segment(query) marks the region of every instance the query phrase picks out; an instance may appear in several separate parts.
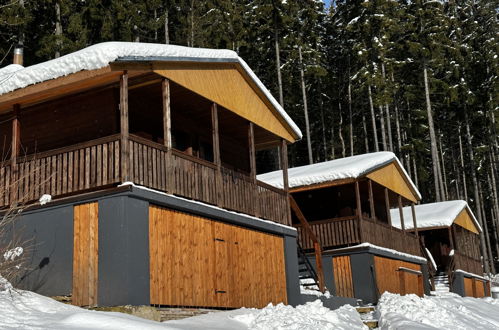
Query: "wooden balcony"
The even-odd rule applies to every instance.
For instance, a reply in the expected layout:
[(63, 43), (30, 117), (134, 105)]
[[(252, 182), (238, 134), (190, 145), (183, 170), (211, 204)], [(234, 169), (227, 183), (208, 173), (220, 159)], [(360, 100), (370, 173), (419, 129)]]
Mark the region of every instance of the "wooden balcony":
[[(406, 232), (381, 222), (355, 216), (351, 216), (310, 222), (308, 223), (321, 244), (324, 250), (329, 249), (345, 247), (368, 242), (375, 245), (395, 250), (417, 256), (421, 255), (419, 240), (413, 233)], [(313, 243), (309, 238), (305, 230), (303, 230), (301, 225), (294, 225), (297, 229), (300, 243), (304, 249), (314, 249)]]
[[(61, 197), (115, 186), (125, 181), (130, 181), (150, 188), (247, 214), (289, 225), (286, 192), (250, 178), (245, 174), (224, 168), (218, 169), (215, 164), (166, 147), (160, 144), (132, 135), (125, 139), (119, 134), (109, 136), (67, 147), (18, 158), (14, 161), (6, 161), (0, 165), (0, 207), (5, 207), (16, 201), (22, 203), (36, 200), (43, 194), (49, 194), (55, 197)], [(123, 153), (122, 142), (128, 143), (127, 149), (129, 155)], [(123, 171), (129, 172), (125, 180)]]

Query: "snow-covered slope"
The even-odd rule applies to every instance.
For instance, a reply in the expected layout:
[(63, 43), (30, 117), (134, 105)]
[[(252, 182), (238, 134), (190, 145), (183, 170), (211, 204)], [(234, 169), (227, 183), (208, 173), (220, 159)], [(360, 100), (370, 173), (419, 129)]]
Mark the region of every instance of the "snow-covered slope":
[(91, 311), (58, 302), (50, 298), (42, 296), (32, 292), (12, 289), (11, 285), (0, 276), (0, 329), (66, 329), (70, 330), (81, 329), (117, 329), (121, 330), (136, 329), (201, 330), (215, 329), (219, 330), (256, 329), (291, 329), (310, 330), (333, 329), (367, 329), (362, 322), (359, 315), (354, 308), (348, 305), (334, 311), (325, 308), (320, 300), (295, 307), (280, 304), (275, 306), (270, 305), (262, 309), (249, 309), (243, 308), (231, 311), (211, 313), (182, 320), (168, 321), (161, 323), (147, 320), (121, 313)]
[(102, 68), (119, 59), (169, 61), (192, 61), (215, 62), (235, 62), (239, 63), (297, 135), (300, 139), (302, 135), (300, 130), (243, 59), (238, 56), (236, 52), (229, 50), (183, 47), (185, 46), (145, 43), (119, 42), (105, 42), (88, 47), (76, 52), (45, 62), (24, 68), (10, 65), (0, 70), (0, 95), (34, 84), (64, 76), (84, 70), (93, 70)]
[[(288, 170), (289, 184), (290, 188), (309, 185), (318, 184), (325, 182), (343, 179), (354, 179), (390, 163), (394, 161), (397, 162), (415, 191), (419, 194), (418, 190), (405, 171), (394, 153), (390, 152), (375, 152), (373, 153), (368, 153), (314, 164), (291, 168)], [(258, 175), (258, 179), (269, 184), (279, 188), (283, 188), (282, 170)]]
[(448, 294), (441, 296), (421, 298), (415, 295), (411, 295), (401, 296), (396, 294), (384, 293), (380, 299), (377, 309), (380, 317), (379, 324), (381, 329), (437, 329), (460, 330), (470, 329), (477, 330), (482, 330), (499, 329), (499, 300), (495, 300), (489, 297), (480, 299), (467, 297), (461, 297), (457, 295), (448, 293)]
[[(448, 201), (435, 203), (423, 204), (415, 206), (417, 224), (418, 228), (426, 228), (446, 226), (446, 227), (451, 226), (454, 221), (461, 211), (466, 208), (468, 209), (476, 226), (481, 230), (481, 228), (469, 207), (466, 201), (460, 200), (455, 200), (453, 201)], [(411, 207), (404, 207), (403, 212), (405, 228), (410, 229), (414, 228), (413, 224)], [(392, 209), (390, 213), (393, 226), (401, 228), (400, 214), (398, 209)]]

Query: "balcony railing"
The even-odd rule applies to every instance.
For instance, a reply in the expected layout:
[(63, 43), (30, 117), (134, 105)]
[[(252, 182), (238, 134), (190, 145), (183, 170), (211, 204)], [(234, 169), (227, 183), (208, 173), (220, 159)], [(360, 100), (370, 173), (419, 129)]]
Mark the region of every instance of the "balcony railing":
[[(285, 192), (258, 181), (254, 181), (244, 174), (224, 168), (218, 173), (217, 168), (213, 163), (173, 150), (169, 150), (164, 146), (136, 136), (130, 135), (128, 140), (129, 146), (128, 166), (129, 176), (128, 180), (140, 185), (243, 213), (263, 218), (288, 225), (287, 196)], [(5, 161), (0, 167), (0, 206), (7, 206), (14, 202), (26, 202), (35, 200), (43, 194), (49, 194), (53, 196), (67, 196), (79, 193), (117, 185), (122, 181), (121, 143), (119, 134), (67, 147), (20, 158), (14, 163)]]
[[(421, 255), (419, 242), (413, 233), (405, 233), (399, 229), (380, 222), (365, 218), (359, 219), (355, 216), (308, 222), (312, 230), (318, 238), (323, 248), (326, 249), (345, 247), (367, 242), (379, 246), (418, 256)], [(295, 225), (298, 231), (298, 236), (301, 244), (304, 249), (313, 249), (313, 244), (305, 232), (300, 225)]]

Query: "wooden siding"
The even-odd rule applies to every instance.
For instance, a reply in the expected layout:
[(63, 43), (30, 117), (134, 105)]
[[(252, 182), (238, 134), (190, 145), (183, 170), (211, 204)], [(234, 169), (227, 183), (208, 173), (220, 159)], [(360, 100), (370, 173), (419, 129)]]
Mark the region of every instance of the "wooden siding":
[(410, 186), (407, 180), (406, 176), (399, 167), (393, 162), (366, 175), (366, 177), (391, 190), (392, 191), (413, 202), (417, 202), (419, 198)]
[(474, 289), (475, 284), (473, 279), (472, 278), (464, 277), (464, 290), (465, 296), (472, 297), (476, 296), (475, 295), (475, 287)]
[(270, 103), (261, 93), (256, 86), (252, 86), (251, 80), (245, 78), (237, 68), (237, 64), (215, 63), (171, 63), (165, 64), (165, 69), (159, 70), (155, 70), (155, 72), (204, 97), (220, 105), (242, 117), (271, 132), (285, 139), (290, 142), (295, 142), (296, 138), (295, 134), (283, 120)]
[(393, 293), (406, 294), (413, 293), (421, 296), (424, 294), (423, 283), (423, 276), (406, 271), (403, 270), (403, 268), (421, 272), (421, 266), (417, 264), (412, 263), (399, 260), (375, 256), (374, 257), (376, 279), (376, 283), (379, 295), (386, 291)]
[(464, 277), (464, 292), (465, 296), (469, 297), (482, 298), (490, 295), (488, 287), (488, 282), (475, 278)]
[[(421, 253), (418, 239), (411, 233), (404, 234), (401, 230), (380, 222), (367, 219), (358, 220), (356, 217), (345, 217), (311, 222), (309, 223), (312, 230), (318, 238), (321, 244), (324, 249), (342, 247), (367, 242), (380, 246), (415, 255), (420, 257)], [(313, 243), (299, 224), (294, 224), (298, 231), (298, 240), (304, 249), (313, 249)], [(361, 221), (361, 226), (358, 225)]]
[(74, 219), (73, 223), (74, 227), (73, 264), (72, 300), (72, 304), (79, 306), (93, 306), (97, 304), (98, 272), (98, 203), (96, 202), (74, 206)]
[(177, 306), (232, 307), (263, 307), (269, 303), (287, 302), (283, 239), (280, 237), (214, 221), (200, 217), (151, 205), (149, 210), (150, 290), (151, 304)]
[(350, 260), (350, 256), (341, 256), (337, 257), (333, 257), (333, 273), (336, 292), (334, 295), (344, 297), (354, 297), (354, 289), (352, 279), (352, 274)]
[(479, 235), (479, 231), (468, 210), (465, 207), (458, 215), (454, 221), (454, 223), (471, 232), (475, 234)]

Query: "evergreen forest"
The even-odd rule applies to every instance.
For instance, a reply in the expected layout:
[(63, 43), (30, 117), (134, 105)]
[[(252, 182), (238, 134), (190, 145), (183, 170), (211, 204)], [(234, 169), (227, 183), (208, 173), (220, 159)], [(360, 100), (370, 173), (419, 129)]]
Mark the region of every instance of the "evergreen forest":
[(103, 41), (125, 41), (161, 43), (199, 47), (233, 49), (247, 62), (303, 131), (303, 139), (289, 148), (290, 167), (375, 151), (394, 151), (423, 195), (423, 202), (463, 199), (469, 203), (485, 232), (482, 236), (482, 251), (489, 271), (499, 270), (499, 232), (498, 173), (499, 146), (497, 137), (499, 108), (498, 22), (499, 0), (333, 0), (328, 8), (321, 0), (54, 0), (1, 0), (0, 5), (0, 67), (11, 64), (14, 46), (23, 45), (25, 66), (42, 62)]

